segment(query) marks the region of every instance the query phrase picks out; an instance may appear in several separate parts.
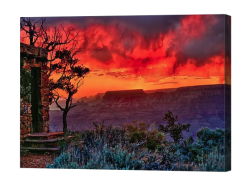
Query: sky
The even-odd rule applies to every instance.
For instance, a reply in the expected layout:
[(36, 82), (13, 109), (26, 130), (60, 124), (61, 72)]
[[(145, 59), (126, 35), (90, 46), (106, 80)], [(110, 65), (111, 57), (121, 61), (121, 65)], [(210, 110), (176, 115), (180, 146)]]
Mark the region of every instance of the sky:
[(77, 57), (81, 60), (78, 62), (83, 64), (90, 69), (90, 73), (84, 78), (84, 83), (75, 96), (78, 97), (89, 96), (112, 90), (117, 90), (140, 89), (148, 90), (189, 86), (227, 83), (231, 83), (230, 74), (231, 65), (230, 56), (230, 45), (225, 42), (225, 37), (230, 34), (230, 30), (226, 29), (231, 27), (230, 22), (224, 15), (184, 15), (176, 16), (114, 16), (80, 17), (46, 17), (46, 25), (51, 28), (63, 26), (67, 29), (74, 27), (79, 33), (78, 38), (81, 51)]

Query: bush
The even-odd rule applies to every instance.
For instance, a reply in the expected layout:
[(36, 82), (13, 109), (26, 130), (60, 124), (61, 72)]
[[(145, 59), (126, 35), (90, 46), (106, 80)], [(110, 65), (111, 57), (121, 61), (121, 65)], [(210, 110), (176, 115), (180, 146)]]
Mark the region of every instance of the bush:
[(73, 159), (71, 154), (67, 153), (63, 153), (58, 156), (60, 157), (58, 157), (54, 160), (54, 164), (49, 165), (48, 163), (46, 167), (47, 168), (56, 168), (71, 169), (75, 169), (79, 168), (79, 166), (76, 162), (72, 161)]
[[(47, 166), (48, 168), (91, 169), (106, 169), (129, 170), (178, 170), (189, 171), (193, 170), (212, 171), (221, 171), (225, 170), (225, 152), (228, 153), (230, 149), (230, 140), (226, 144), (229, 150), (225, 150), (224, 142), (225, 130), (220, 129), (212, 130), (208, 128), (202, 128), (197, 133), (198, 138), (195, 142), (191, 136), (178, 142), (171, 142), (166, 140), (166, 135), (158, 130), (153, 123), (149, 128), (144, 122), (134, 122), (134, 124), (127, 124), (124, 129), (110, 126), (108, 127), (95, 125), (94, 130), (87, 130), (81, 133), (72, 133), (71, 136), (74, 136), (73, 140), (67, 142), (64, 146), (63, 151), (55, 160), (53, 164)], [(230, 131), (226, 131), (227, 138), (230, 138)]]
[(180, 142), (179, 141), (183, 139), (183, 131), (187, 131), (188, 132), (191, 125), (189, 124), (176, 123), (176, 122), (178, 118), (177, 116), (174, 116), (172, 112), (168, 111), (168, 113), (166, 113), (164, 118), (162, 119), (165, 121), (167, 121), (167, 125), (166, 126), (160, 125), (159, 127), (159, 131), (161, 131), (167, 134), (168, 133), (169, 133), (171, 138), (173, 139), (176, 144)]
[(146, 127), (147, 127), (145, 123), (143, 122), (135, 122), (131, 124), (126, 124), (125, 126), (125, 130), (130, 143), (134, 143), (141, 142), (145, 140), (146, 140), (147, 134)]
[(103, 147), (103, 151), (95, 152), (88, 161), (86, 165), (81, 166), (77, 159), (69, 153), (64, 153), (60, 154), (60, 156), (55, 159), (54, 164), (48, 165), (50, 164), (47, 164), (47, 168), (54, 168), (75, 169), (107, 169), (128, 170), (140, 170), (142, 167), (142, 162), (137, 160), (136, 159), (134, 153), (129, 153), (128, 151), (117, 148), (119, 147), (111, 148)]
[(195, 170), (200, 171), (225, 171), (225, 156), (222, 154), (216, 149), (211, 149), (209, 153), (203, 154), (200, 157), (200, 163), (197, 163), (195, 166)]
[(142, 147), (150, 149), (148, 150), (153, 150), (153, 151), (157, 149), (161, 149), (161, 145), (166, 139), (166, 138), (165, 134), (159, 131), (158, 130), (155, 125), (154, 123), (150, 125), (149, 129), (147, 129), (147, 125), (143, 122), (133, 122), (135, 123), (125, 125), (125, 130), (130, 143), (142, 143), (143, 141), (143, 145), (140, 146)]
[(225, 130), (220, 129), (212, 130), (208, 128), (203, 128), (199, 130), (198, 129), (197, 135), (198, 139), (197, 143), (203, 147), (203, 148), (208, 149), (209, 149), (213, 147), (217, 147), (223, 145), (224, 145), (225, 134)]

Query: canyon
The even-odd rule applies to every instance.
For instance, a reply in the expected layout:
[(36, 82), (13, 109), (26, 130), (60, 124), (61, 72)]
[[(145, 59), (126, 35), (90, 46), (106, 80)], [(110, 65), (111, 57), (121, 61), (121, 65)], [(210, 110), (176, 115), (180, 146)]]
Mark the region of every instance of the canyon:
[[(98, 123), (102, 122), (107, 126), (111, 125), (123, 127), (127, 123), (132, 123), (135, 121), (143, 121), (149, 125), (155, 123), (156, 126), (161, 124), (166, 126), (166, 122), (163, 119), (164, 115), (169, 111), (178, 116), (178, 122), (191, 124), (190, 132), (185, 135), (195, 135), (198, 129), (204, 127), (208, 127), (212, 129), (219, 128), (227, 128), (230, 123), (231, 107), (230, 101), (231, 101), (231, 85), (217, 84), (219, 85), (208, 85), (183, 87), (172, 89), (165, 89), (145, 91), (141, 89), (134, 90), (112, 91), (108, 91), (104, 94), (99, 94), (88, 102), (88, 99), (84, 98), (73, 101), (77, 106), (70, 110), (67, 118), (68, 126), (68, 130), (73, 131), (82, 131), (88, 129), (93, 128), (93, 122)], [(62, 131), (62, 113), (60, 110), (50, 109), (50, 128), (52, 132)]]

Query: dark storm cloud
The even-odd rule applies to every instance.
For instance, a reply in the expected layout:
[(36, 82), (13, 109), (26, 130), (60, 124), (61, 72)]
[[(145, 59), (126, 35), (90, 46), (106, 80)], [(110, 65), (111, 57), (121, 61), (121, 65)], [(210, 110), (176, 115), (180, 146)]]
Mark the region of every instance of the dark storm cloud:
[(112, 58), (112, 56), (109, 50), (107, 49), (109, 48), (104, 47), (102, 48), (96, 48), (92, 50), (91, 56), (96, 59), (104, 63), (108, 63), (111, 62)]
[[(85, 38), (82, 44), (83, 51), (90, 47), (91, 49), (91, 56), (100, 61), (107, 64), (112, 61), (112, 54), (115, 53), (124, 58), (133, 60), (133, 58), (126, 56), (126, 51), (132, 52), (134, 48), (138, 45), (137, 40), (137, 36), (131, 31), (137, 31), (143, 36), (143, 40), (140, 44), (141, 49), (149, 49), (150, 45), (155, 50), (162, 47), (163, 43), (160, 38), (161, 33), (166, 33), (169, 31), (176, 33), (181, 26), (183, 19), (188, 16), (183, 15), (179, 16), (175, 15), (171, 16), (167, 15), (168, 16), (100, 16), (78, 17), (48, 17), (45, 22), (49, 26), (53, 26), (56, 24), (75, 24), (80, 28), (86, 29), (89, 26), (93, 24), (98, 25), (114, 25), (121, 35), (111, 42), (109, 46), (101, 48), (95, 48), (89, 46), (89, 38)], [(192, 38), (187, 38), (188, 42), (183, 43), (180, 36), (176, 38), (178, 47), (173, 42), (166, 51), (166, 57), (176, 56), (176, 61), (174, 65), (174, 72), (178, 66), (187, 64), (187, 59), (196, 59), (196, 66), (201, 66), (209, 62), (207, 59), (213, 56), (222, 54), (225, 50), (225, 23), (229, 28), (229, 21), (226, 21), (224, 15), (215, 15), (216, 23), (214, 24), (210, 24), (213, 16), (205, 16), (201, 19), (205, 22), (205, 33), (202, 37)], [(150, 58), (146, 58), (139, 61), (143, 64), (150, 62)], [(230, 51), (230, 46), (226, 47), (226, 51)], [(227, 30), (226, 34), (230, 34), (230, 30), (226, 29)]]
[(55, 26), (53, 25), (58, 24), (68, 23), (79, 24), (80, 22), (81, 27), (86, 28), (88, 26), (88, 22), (89, 16), (47, 16), (46, 23), (49, 26)]
[(171, 29), (175, 29), (179, 24), (180, 20), (185, 16), (173, 15), (157, 15), (153, 16), (95, 16), (73, 17), (49, 17), (45, 20), (47, 24), (52, 26), (57, 23), (71, 23), (79, 25), (81, 27), (86, 28), (91, 24), (101, 24), (105, 25), (122, 24), (126, 24), (130, 29), (134, 29), (141, 32), (142, 33), (146, 36), (150, 36), (157, 35), (161, 32), (165, 32)]
[(169, 45), (168, 49), (167, 49), (165, 54), (167, 58), (168, 57), (172, 57), (174, 54), (175, 49), (175, 45), (172, 41)]
[(116, 26), (116, 29), (119, 34), (119, 37), (114, 37), (113, 39), (110, 43), (110, 47), (116, 54), (116, 52), (120, 54), (117, 55), (125, 55), (125, 52), (129, 52), (132, 53), (137, 44), (137, 35), (136, 35), (133, 33), (127, 28), (119, 28), (119, 26)]
[(81, 46), (82, 52), (86, 52), (89, 42), (89, 38), (86, 36), (84, 36), (84, 40)]
[[(118, 25), (119, 28), (119, 24), (125, 24), (129, 30), (135, 30), (140, 32), (144, 36), (146, 41), (149, 39), (156, 39), (160, 33), (164, 33), (170, 30), (175, 30), (180, 24), (181, 19), (185, 17), (185, 15), (162, 15), (156, 16), (95, 16), (73, 17), (46, 17), (46, 23), (50, 26), (60, 23), (59, 24), (67, 23), (76, 24), (80, 27), (85, 28), (92, 24), (111, 25)], [(217, 15), (216, 17), (218, 20), (217, 24), (211, 28), (207, 28), (207, 35), (200, 40), (196, 40), (192, 41), (189, 45), (184, 46), (183, 51), (184, 51), (183, 56), (192, 56), (199, 57), (204, 55), (206, 56), (210, 54), (201, 50), (206, 46), (214, 53), (214, 46), (219, 48), (218, 43), (223, 42), (223, 35), (225, 24), (225, 19), (224, 15)], [(135, 37), (128, 32), (124, 34), (123, 38), (128, 38), (127, 42), (123, 44), (129, 48), (134, 46), (132, 38)], [(213, 44), (216, 43), (216, 45)]]
[[(130, 51), (134, 47), (133, 38), (136, 37), (129, 32), (129, 31), (133, 30), (141, 33), (144, 38), (144, 41), (141, 47), (144, 49), (148, 49), (151, 41), (154, 41), (158, 39), (160, 33), (165, 33), (171, 30), (175, 30), (179, 26), (181, 19), (186, 16), (176, 15), (155, 15), (153, 16), (94, 16), (72, 17), (46, 17), (46, 24), (49, 26), (53, 26), (56, 24), (77, 24), (81, 28), (86, 29), (90, 25), (94, 24), (105, 25), (116, 25), (117, 29), (119, 29), (120, 25), (125, 25), (127, 29), (127, 32), (123, 32), (123, 37), (126, 37), (127, 41), (128, 42), (124, 42), (124, 46)], [(155, 45), (155, 49), (160, 46)]]
[(150, 60), (150, 58), (148, 57), (144, 59), (143, 58), (141, 62), (144, 64), (148, 63)]
[[(208, 58), (217, 55), (222, 55), (225, 50), (225, 16), (223, 15), (217, 15), (216, 17), (217, 23), (206, 27), (206, 30), (204, 36), (200, 38), (196, 38), (190, 39), (187, 43), (182, 45), (176, 55), (177, 58), (174, 67), (174, 72), (178, 66), (186, 64), (188, 58), (189, 59), (195, 59), (196, 61), (196, 66), (202, 66), (206, 63), (210, 63), (209, 62)], [(172, 53), (175, 49), (175, 47), (173, 43), (168, 49), (166, 52), (166, 57), (171, 57)], [(206, 25), (206, 21), (210, 21), (205, 19), (205, 23)]]

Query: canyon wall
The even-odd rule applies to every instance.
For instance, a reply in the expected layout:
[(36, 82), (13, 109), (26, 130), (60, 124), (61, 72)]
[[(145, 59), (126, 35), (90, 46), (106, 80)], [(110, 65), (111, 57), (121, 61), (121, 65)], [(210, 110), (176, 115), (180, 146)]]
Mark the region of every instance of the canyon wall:
[[(98, 104), (91, 106), (82, 101), (75, 103), (79, 105), (71, 110), (68, 115), (68, 122), (69, 130), (74, 131), (81, 131), (93, 127), (92, 123), (95, 122), (99, 123), (103, 121), (105, 125), (109, 125), (122, 126), (127, 123), (131, 123), (138, 120), (146, 122), (147, 124), (156, 123), (156, 125), (165, 124), (163, 120), (164, 115), (169, 111), (172, 111), (174, 115), (178, 115), (178, 121), (184, 123), (191, 123), (191, 128), (190, 133), (195, 134), (197, 130), (202, 127), (219, 128), (225, 128), (225, 97), (226, 93), (230, 98), (230, 91), (225, 91), (231, 85), (203, 85), (205, 86), (182, 87), (172, 91), (159, 91), (152, 93), (146, 93), (141, 89), (136, 90), (114, 91), (109, 91), (104, 94), (102, 101)], [(50, 115), (51, 131), (58, 131), (62, 130), (62, 112), (53, 110), (55, 111), (50, 111)], [(231, 113), (227, 114), (229, 118)]]

